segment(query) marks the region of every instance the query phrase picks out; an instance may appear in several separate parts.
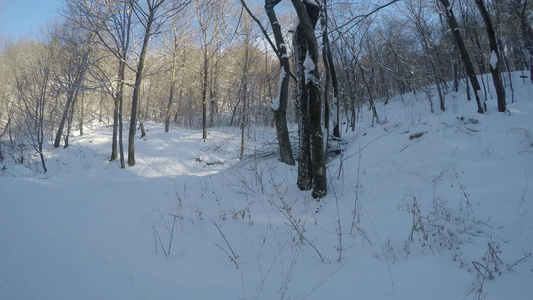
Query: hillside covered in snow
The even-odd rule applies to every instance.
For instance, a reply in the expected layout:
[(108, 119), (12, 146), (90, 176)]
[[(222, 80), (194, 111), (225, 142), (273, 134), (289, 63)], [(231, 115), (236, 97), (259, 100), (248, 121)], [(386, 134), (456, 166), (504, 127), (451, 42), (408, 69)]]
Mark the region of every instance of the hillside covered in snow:
[[(464, 91), (446, 95), (446, 112), (430, 113), (429, 92), (396, 96), (386, 105), (377, 103), (381, 124), (371, 127), (372, 112), (363, 108), (355, 132), (343, 132), (342, 141), (331, 141), (331, 148), (337, 150), (328, 163), (329, 194), (318, 202), (296, 187), (297, 168), (278, 162), (274, 128), (248, 128), (245, 158), (239, 161), (240, 133), (237, 128), (214, 128), (204, 143), (201, 131), (172, 128), (168, 134), (160, 124), (147, 124), (149, 134), (136, 142), (137, 165), (121, 170), (117, 161), (109, 162), (111, 129), (94, 123), (84, 136), (72, 136), (69, 148), (46, 149), (45, 154), (49, 171), (44, 175), (38, 172), (37, 161), (21, 165), (5, 159), (0, 167), (0, 299), (444, 299), (530, 299), (533, 294), (533, 163), (533, 85), (521, 81), (515, 73), (515, 103), (508, 103), (508, 113), (497, 113), (495, 96), (489, 93), (488, 114), (477, 114), (474, 101), (466, 102)], [(291, 138), (298, 138), (294, 126)]]

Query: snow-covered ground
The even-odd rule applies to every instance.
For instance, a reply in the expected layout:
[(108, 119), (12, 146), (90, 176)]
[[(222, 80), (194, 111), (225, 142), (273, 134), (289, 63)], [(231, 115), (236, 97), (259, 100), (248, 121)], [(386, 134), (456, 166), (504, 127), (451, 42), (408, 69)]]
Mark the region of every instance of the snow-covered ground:
[(488, 99), (489, 111), (486, 115), (477, 114), (474, 101), (466, 102), (464, 92), (446, 95), (448, 112), (430, 114), (427, 93), (408, 94), (392, 99), (388, 105), (377, 105), (382, 125), (370, 128), (371, 113), (365, 109), (355, 132), (342, 135), (348, 146), (327, 165), (330, 183), (328, 196), (318, 202), (296, 187), (296, 168), (283, 165), (271, 154), (277, 150), (273, 128), (252, 128), (247, 133), (247, 156), (239, 162), (240, 135), (238, 129), (213, 129), (205, 143), (200, 132), (174, 128), (167, 134), (160, 125), (148, 124), (148, 136), (136, 141), (136, 166), (121, 170), (117, 161), (109, 162), (111, 129), (95, 126), (82, 137), (73, 137), (69, 148), (46, 151), (49, 172), (45, 175), (35, 172), (37, 164), (26, 166), (14, 165), (5, 158), (0, 173), (0, 299), (532, 299), (533, 286), (533, 85), (521, 81), (515, 73), (515, 103), (507, 105), (511, 114), (497, 112), (495, 99)]

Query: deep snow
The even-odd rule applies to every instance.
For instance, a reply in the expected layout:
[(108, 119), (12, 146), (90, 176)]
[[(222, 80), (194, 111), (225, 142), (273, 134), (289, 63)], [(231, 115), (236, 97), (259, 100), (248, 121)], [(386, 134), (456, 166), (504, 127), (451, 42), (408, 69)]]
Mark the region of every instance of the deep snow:
[(108, 162), (111, 129), (94, 125), (84, 137), (71, 137), (71, 147), (46, 150), (49, 172), (45, 175), (37, 173), (38, 163), (22, 166), (3, 161), (0, 176), (0, 299), (530, 299), (533, 294), (533, 177), (533, 86), (520, 80), (517, 72), (514, 83), (516, 102), (508, 105), (510, 114), (497, 112), (495, 95), (489, 95), (487, 115), (476, 114), (475, 101), (466, 102), (464, 92), (446, 94), (447, 112), (431, 114), (428, 99), (435, 91), (408, 94), (391, 99), (388, 105), (377, 104), (382, 124), (370, 129), (371, 112), (363, 108), (356, 131), (342, 135), (347, 144), (341, 155), (332, 159), (328, 165), (330, 193), (318, 203), (296, 187), (296, 167), (283, 166), (277, 158), (274, 128), (252, 128), (247, 131), (247, 157), (239, 162), (240, 135), (237, 129), (212, 129), (206, 142), (202, 141), (201, 132), (175, 128), (164, 134), (162, 125), (150, 124), (147, 137), (136, 141), (136, 166), (121, 170), (117, 162)]

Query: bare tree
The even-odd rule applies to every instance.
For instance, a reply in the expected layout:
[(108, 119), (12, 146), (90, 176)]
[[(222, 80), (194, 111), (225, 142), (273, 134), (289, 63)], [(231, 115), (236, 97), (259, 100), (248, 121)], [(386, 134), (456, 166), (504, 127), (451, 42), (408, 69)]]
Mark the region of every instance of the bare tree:
[(260, 27), (263, 33), (265, 38), (269, 43), (278, 58), (280, 66), (280, 75), (278, 93), (271, 106), (274, 116), (278, 143), (281, 161), (289, 165), (294, 165), (295, 162), (290, 143), (290, 139), (287, 124), (287, 108), (289, 92), (289, 83), (291, 72), (289, 58), (287, 53), (287, 49), (278, 19), (275, 10), (275, 6), (281, 2), (281, 0), (265, 0), (265, 10), (270, 23), (275, 40), (275, 44), (270, 38), (266, 30), (262, 25), (259, 19), (255, 17), (245, 2), (245, 0), (240, 0), (243, 6)]
[(520, 25), (522, 36), (523, 41), (527, 58), (527, 62), (529, 66), (530, 70), (530, 80), (533, 84), (533, 29), (531, 25), (530, 20), (528, 16), (528, 0), (513, 0), (510, 4), (512, 5), (515, 12), (518, 16), (520, 21)]
[(298, 25), (293, 35), (293, 43), (295, 64), (296, 80), (296, 100), (298, 112), (298, 135), (299, 139), (298, 150), (298, 169), (297, 186), (302, 190), (311, 190), (313, 180), (309, 123), (309, 112), (308, 91), (306, 86), (304, 62), (305, 62), (307, 50), (307, 44), (304, 36), (299, 32), (303, 29)]
[(191, 34), (189, 26), (190, 22), (190, 18), (176, 15), (171, 20), (171, 27), (169, 36), (166, 40), (167, 47), (170, 54), (170, 85), (167, 105), (165, 112), (165, 132), (169, 132), (170, 126), (170, 121), (172, 113), (172, 107), (175, 101), (176, 90), (183, 79), (178, 77), (178, 72), (184, 68), (186, 59), (186, 44), (191, 38)]
[[(215, 55), (219, 52), (221, 46), (220, 35), (225, 25), (225, 18), (227, 18), (228, 0), (219, 1), (211, 0), (196, 0), (196, 13), (199, 27), (198, 28), (203, 61), (201, 70), (202, 78), (201, 90), (202, 116), (202, 128), (203, 132), (202, 136), (205, 141), (207, 138), (207, 94), (209, 89), (211, 70), (215, 67), (217, 58)], [(214, 101), (214, 99), (209, 100)]]
[(340, 107), (339, 90), (337, 74), (329, 40), (328, 24), (329, 20), (328, 15), (328, 7), (327, 0), (323, 0), (321, 17), (322, 35), (322, 51), (323, 63), (325, 67), (326, 79), (324, 98), (324, 122), (327, 133), (326, 137), (329, 139), (329, 128), (331, 109), (329, 98), (330, 88), (333, 92), (333, 103), (336, 113), (335, 123), (333, 133), (334, 137), (340, 138), (340, 114), (339, 109)]
[[(308, 107), (307, 112), (301, 110), (301, 114), (309, 114), (309, 131), (311, 151), (312, 193), (313, 198), (323, 198), (327, 193), (326, 157), (324, 151), (322, 125), (322, 107), (320, 93), (321, 88), (318, 75), (318, 66), (319, 50), (316, 36), (314, 32), (320, 13), (320, 3), (313, 1), (291, 0), (298, 16), (299, 23), (295, 32), (296, 40), (305, 42), (307, 49), (303, 63), (305, 86), (307, 93), (307, 99), (301, 98), (300, 102), (308, 101)], [(301, 56), (305, 53), (299, 53)], [(302, 38), (299, 39), (300, 34)]]
[(501, 57), (496, 38), (496, 34), (493, 26), (491, 18), (483, 1), (481, 0), (475, 0), (481, 15), (485, 23), (491, 52), (490, 57), (490, 68), (494, 84), (496, 90), (498, 107), (499, 112), (506, 112), (506, 103), (505, 90), (500, 73)]
[(10, 140), (11, 144), (4, 148), (4, 144), (3, 141), (6, 134), (10, 137), (11, 127), (12, 123), (13, 107), (7, 103), (13, 92), (13, 77), (9, 73), (9, 60), (6, 54), (7, 43), (6, 45), (0, 45), (0, 118), (0, 162), (6, 157), (7, 151), (13, 152), (13, 142), (11, 137)]
[[(405, 7), (404, 16), (406, 16), (410, 22), (420, 41), (426, 57), (427, 65), (429, 65), (433, 76), (433, 82), (436, 86), (439, 97), (440, 109), (441, 111), (445, 111), (445, 98), (443, 88), (444, 81), (439, 71), (439, 68), (442, 64), (437, 46), (432, 36), (436, 32), (435, 28), (430, 26), (427, 14), (431, 15), (425, 2), (421, 0), (409, 0), (405, 2)], [(433, 105), (431, 105), (431, 111), (434, 112)]]
[(128, 58), (130, 50), (131, 38), (131, 33), (133, 25), (133, 7), (130, 0), (87, 0), (82, 2), (74, 0), (67, 0), (67, 4), (66, 9), (71, 12), (64, 14), (74, 22), (84, 29), (94, 34), (99, 44), (112, 54), (118, 62), (117, 75), (112, 84), (112, 91), (114, 102), (113, 133), (112, 143), (111, 160), (115, 160), (118, 157), (117, 152), (117, 136), (119, 148), (121, 168), (125, 168), (123, 145), (122, 138), (123, 134), (123, 117), (122, 117), (124, 93), (126, 74), (126, 68), (131, 69), (128, 63)]
[(460, 32), (458, 23), (453, 12), (453, 9), (448, 0), (439, 0), (443, 7), (443, 13), (450, 28), (454, 36), (459, 52), (468, 76), (472, 85), (478, 108), (478, 113), (485, 113), (486, 109), (485, 101), (480, 98), (478, 94), (481, 88), (477, 79), (476, 75), (471, 59)]
[(63, 109), (63, 113), (57, 130), (53, 146), (56, 148), (60, 146), (61, 140), (66, 122), (67, 124), (67, 133), (64, 138), (65, 142), (64, 147), (68, 147), (69, 135), (74, 109), (80, 94), (82, 93), (85, 88), (83, 82), (86, 76), (91, 60), (91, 56), (93, 52), (93, 41), (94, 35), (81, 29), (71, 22), (68, 21), (57, 26), (55, 34), (59, 40), (61, 45), (58, 53), (62, 59), (59, 62), (58, 71), (54, 73), (52, 77), (57, 86), (59, 86), (61, 92), (66, 94), (66, 102)]
[[(15, 80), (15, 101), (12, 103), (17, 111), (16, 117), (12, 118), (16, 127), (29, 141), (34, 149), (39, 155), (43, 172), (46, 173), (47, 169), (43, 151), (45, 143), (46, 122), (48, 101), (51, 95), (50, 86), (52, 67), (54, 63), (54, 59), (52, 54), (51, 45), (39, 44), (30, 44), (21, 55), (17, 55), (11, 71)], [(21, 156), (21, 163), (24, 161)]]
[(133, 11), (143, 28), (141, 51), (138, 56), (138, 61), (135, 73), (135, 80), (133, 86), (133, 95), (130, 118), (128, 148), (128, 165), (131, 166), (135, 165), (135, 151), (134, 142), (137, 122), (138, 106), (142, 81), (144, 75), (144, 67), (150, 40), (153, 36), (160, 33), (160, 28), (165, 21), (171, 16), (182, 10), (191, 1), (171, 1), (172, 5), (164, 8), (165, 0), (145, 0), (144, 4), (138, 3), (141, 1), (132, 1)]
[(259, 59), (259, 50), (253, 41), (257, 41), (257, 35), (252, 25), (252, 19), (248, 16), (243, 16), (240, 23), (240, 27), (236, 33), (238, 37), (236, 47), (231, 48), (232, 57), (234, 58), (237, 65), (239, 74), (238, 83), (237, 103), (234, 108), (230, 126), (238, 106), (240, 103), (241, 107), (240, 127), (241, 129), (241, 144), (239, 158), (241, 161), (244, 157), (245, 143), (245, 130), (249, 120), (249, 110), (251, 99), (250, 98), (251, 93), (250, 89), (251, 85), (252, 77), (254, 77), (255, 71), (254, 67), (256, 66)]

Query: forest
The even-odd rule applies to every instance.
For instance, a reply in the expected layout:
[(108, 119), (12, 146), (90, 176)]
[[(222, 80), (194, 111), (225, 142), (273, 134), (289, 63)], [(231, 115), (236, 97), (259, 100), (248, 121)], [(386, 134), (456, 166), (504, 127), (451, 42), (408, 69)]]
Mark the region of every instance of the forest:
[[(207, 139), (210, 127), (234, 126), (242, 128), (242, 146), (244, 150), (246, 127), (272, 125), (276, 130), (281, 162), (294, 166), (296, 154), (299, 169), (298, 186), (304, 190), (312, 189), (316, 199), (326, 194), (325, 162), (330, 137), (339, 138), (343, 132), (354, 130), (360, 110), (366, 105), (374, 110), (373, 120), (377, 125), (384, 120), (375, 111), (375, 103), (434, 84), (438, 93), (429, 97), (428, 109), (432, 112), (445, 111), (447, 94), (458, 89), (461, 82), (467, 86), (467, 100), (476, 100), (479, 113), (484, 113), (492, 86), (496, 89), (499, 112), (506, 112), (506, 102), (514, 102), (510, 72), (522, 71), (524, 80), (531, 80), (533, 52), (532, 7), (528, 0), (496, 1), (303, 1), (180, 1), (151, 0), (141, 1), (67, 0), (55, 20), (43, 28), (38, 40), (4, 41), (0, 55), (0, 123), (1, 157), (22, 164), (38, 154), (41, 162), (40, 172), (47, 172), (43, 148), (69, 147), (69, 136), (75, 133), (83, 136), (84, 125), (95, 121), (114, 128), (110, 143), (110, 160), (118, 159), (122, 168), (135, 165), (135, 139), (147, 135), (143, 122), (164, 123), (166, 132), (172, 129), (170, 125), (203, 130), (203, 140)], [(296, 143), (289, 140), (287, 123), (298, 123), (300, 135)], [(510, 93), (504, 94), (510, 84)]]
[(0, 36), (0, 299), (8, 299), (443, 299), (530, 299), (533, 292), (533, 193), (529, 183), (533, 169), (533, 3), (523, 0), (64, 0), (55, 20), (41, 27), (37, 38), (12, 40)]

